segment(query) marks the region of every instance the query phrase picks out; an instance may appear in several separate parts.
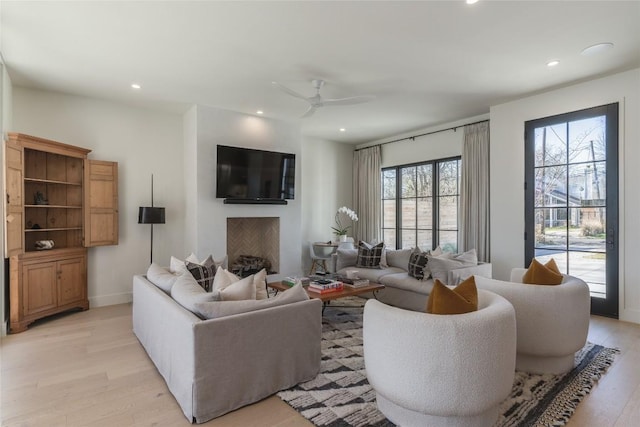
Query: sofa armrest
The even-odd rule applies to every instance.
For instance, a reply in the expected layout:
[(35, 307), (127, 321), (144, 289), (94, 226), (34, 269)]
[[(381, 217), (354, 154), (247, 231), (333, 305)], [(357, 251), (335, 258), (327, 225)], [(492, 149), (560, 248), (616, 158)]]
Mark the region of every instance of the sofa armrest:
[(135, 275), (133, 279), (133, 305), (132, 309), (133, 331), (160, 373), (164, 378), (169, 389), (179, 404), (187, 419), (191, 420), (193, 415), (192, 398), (192, 386), (195, 375), (194, 368), (194, 336), (193, 331), (194, 325), (201, 322), (199, 318), (179, 305), (169, 296), (141, 275)]
[(492, 278), (492, 263), (478, 263), (478, 265), (451, 270), (448, 273), (447, 283), (451, 286), (451, 285), (455, 286), (457, 285), (471, 276), (480, 276), (488, 278)]

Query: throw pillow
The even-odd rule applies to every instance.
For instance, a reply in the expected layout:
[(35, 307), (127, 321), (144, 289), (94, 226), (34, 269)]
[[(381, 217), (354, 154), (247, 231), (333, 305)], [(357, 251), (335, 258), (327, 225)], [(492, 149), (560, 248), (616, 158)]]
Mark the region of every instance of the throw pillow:
[[(417, 279), (422, 280), (425, 278), (425, 270), (428, 260), (427, 256), (429, 252), (423, 252), (417, 247), (411, 252), (408, 264), (408, 275)], [(428, 278), (428, 273), (426, 275)]]
[(214, 270), (213, 258), (207, 258), (204, 264), (198, 264), (193, 262), (187, 261), (185, 262), (188, 270), (196, 281), (205, 291), (210, 292), (213, 288), (213, 280), (217, 270)]
[(343, 268), (352, 267), (356, 265), (358, 254), (358, 249), (337, 249), (336, 271), (342, 270)]
[(549, 261), (545, 266), (534, 258), (529, 267), (523, 276), (522, 282), (526, 284), (551, 285), (557, 285), (561, 283), (563, 279), (562, 275), (559, 271), (553, 259)]
[(552, 258), (544, 265), (551, 270), (556, 273), (561, 274), (561, 273), (554, 259), (555, 258)]
[(218, 300), (219, 295), (207, 292), (198, 284), (191, 274), (185, 273), (178, 276), (174, 284), (171, 289), (171, 297), (183, 307), (188, 310), (195, 313), (196, 311), (194, 304), (202, 302), (214, 301)]
[(196, 254), (191, 253), (185, 260), (183, 260), (173, 256), (171, 256), (170, 261), (169, 271), (175, 274), (180, 274), (187, 271), (186, 265), (186, 261), (194, 262), (195, 263), (200, 263), (195, 255)]
[(263, 300), (227, 301), (223, 302), (217, 301), (200, 303), (196, 304), (196, 308), (197, 314), (206, 319), (211, 319), (263, 309), (308, 300), (309, 298), (305, 290), (302, 285), (296, 285), (283, 292), (279, 292), (277, 296)]
[(384, 246), (384, 242), (381, 242), (375, 245), (371, 245), (363, 241), (360, 241), (358, 247), (358, 254), (356, 262), (356, 267), (373, 268), (380, 268), (380, 262)]
[(166, 269), (156, 264), (157, 263), (152, 263), (149, 267), (146, 275), (148, 280), (168, 294), (171, 292), (171, 289), (175, 282), (178, 276), (172, 273)]
[(268, 297), (266, 285), (266, 280), (267, 272), (264, 268), (254, 275), (255, 295), (255, 299), (260, 300), (269, 298)]
[(445, 253), (439, 256), (427, 255), (428, 261), (428, 268), (434, 280), (437, 279), (446, 285), (448, 278), (448, 272), (451, 270), (477, 265), (477, 255), (475, 249), (459, 254), (453, 255)]
[(183, 272), (187, 271), (186, 265), (186, 261), (198, 264), (203, 264), (213, 262), (215, 265), (214, 272), (219, 265), (226, 269), (228, 262), (228, 258), (226, 255), (221, 261), (215, 261), (212, 255), (210, 255), (201, 262), (193, 252), (183, 260), (173, 256), (171, 256), (170, 261), (169, 271), (175, 274), (179, 274)]
[(224, 301), (231, 301), (252, 300), (256, 300), (256, 290), (254, 282), (254, 275), (250, 275), (225, 287), (224, 289), (215, 291), (212, 293), (219, 295), (213, 300)]
[(221, 290), (238, 281), (242, 279), (231, 272), (221, 267), (218, 267), (215, 275), (212, 287), (213, 291)]
[(460, 314), (477, 311), (478, 307), (478, 300), (477, 289), (474, 278), (473, 275), (452, 290), (436, 279), (433, 287), (427, 301), (427, 313), (436, 314)]

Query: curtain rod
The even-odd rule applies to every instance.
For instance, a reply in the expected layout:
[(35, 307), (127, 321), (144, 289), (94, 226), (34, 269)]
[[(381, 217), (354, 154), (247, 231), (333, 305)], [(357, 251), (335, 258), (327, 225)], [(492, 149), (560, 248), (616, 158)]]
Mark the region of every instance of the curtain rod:
[(406, 140), (414, 140), (417, 138), (438, 133), (452, 130), (455, 131), (460, 127), (462, 127), (482, 123), (491, 121), (488, 119), (484, 119), (486, 120), (482, 120), (466, 124), (429, 132), (402, 138), (368, 146), (356, 149), (353, 151), (358, 151), (373, 147), (386, 145), (387, 144), (398, 142)]

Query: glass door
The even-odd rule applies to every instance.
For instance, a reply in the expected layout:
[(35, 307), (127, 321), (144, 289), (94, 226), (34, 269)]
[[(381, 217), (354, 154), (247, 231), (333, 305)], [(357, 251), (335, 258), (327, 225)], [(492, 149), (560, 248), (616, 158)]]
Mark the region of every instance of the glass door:
[(525, 265), (529, 265), (533, 257), (544, 263), (552, 257), (562, 272), (581, 278), (589, 285), (592, 301), (592, 313), (618, 318), (618, 104), (611, 104), (603, 106), (527, 122), (525, 126)]

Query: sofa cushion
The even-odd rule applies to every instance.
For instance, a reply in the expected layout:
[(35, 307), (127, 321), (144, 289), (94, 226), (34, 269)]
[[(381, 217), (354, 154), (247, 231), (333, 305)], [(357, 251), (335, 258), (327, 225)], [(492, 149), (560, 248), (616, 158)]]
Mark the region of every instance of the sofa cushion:
[(347, 267), (352, 267), (356, 265), (358, 254), (358, 249), (342, 249), (338, 248), (336, 252), (336, 271), (341, 270)]
[(522, 283), (528, 284), (549, 285), (557, 285), (562, 283), (563, 277), (558, 268), (554, 260), (552, 259), (544, 265), (542, 264), (534, 258), (522, 278)]
[(279, 292), (276, 297), (260, 300), (230, 301), (214, 301), (194, 304), (196, 309), (195, 313), (205, 319), (211, 319), (263, 309), (292, 303), (310, 299), (302, 285), (298, 284), (283, 292)]
[(170, 294), (172, 286), (173, 286), (178, 276), (172, 273), (167, 269), (160, 266), (153, 262), (149, 267), (146, 275), (148, 280), (168, 294)]
[(356, 267), (376, 268), (380, 268), (380, 264), (383, 248), (384, 250), (384, 242), (381, 242), (375, 245), (368, 244), (368, 243), (360, 240), (358, 247), (358, 254), (356, 262)]
[(440, 256), (427, 255), (428, 261), (428, 268), (434, 280), (436, 279), (440, 280), (443, 284), (448, 284), (448, 272), (455, 269), (477, 265), (477, 255), (475, 249), (459, 254), (454, 255), (448, 254), (444, 254)]
[(429, 274), (427, 270), (425, 275), (425, 267), (427, 266), (428, 258), (427, 259), (428, 252), (422, 252), (417, 246), (411, 253), (409, 258), (408, 267), (408, 272), (409, 276), (413, 277), (420, 280), (424, 279)]
[(427, 295), (431, 292), (433, 285), (433, 280), (429, 279), (423, 280), (419, 280), (411, 276), (406, 272), (399, 272), (397, 273), (387, 274), (381, 278), (381, 283), (388, 287), (412, 292)]
[(187, 272), (179, 275), (171, 289), (171, 297), (182, 306), (186, 309), (192, 312), (195, 312), (195, 308), (194, 304), (201, 302), (215, 301), (219, 299), (220, 297), (219, 293), (210, 293), (205, 291), (196, 281), (191, 274)]
[(382, 269), (376, 268), (355, 268), (352, 266), (337, 271), (337, 274), (340, 275), (346, 276), (348, 270), (357, 270), (356, 277), (369, 280), (372, 282), (381, 283), (382, 278), (390, 274), (407, 272), (403, 269), (395, 267), (390, 267)]
[(400, 268), (404, 270), (407, 266), (412, 252), (411, 248), (407, 249), (389, 250), (385, 249), (384, 252), (386, 255), (386, 267), (395, 267)]
[(426, 311), (432, 314), (462, 314), (478, 310), (478, 296), (476, 284), (473, 275), (455, 288), (451, 289), (446, 286), (436, 279), (434, 283), (432, 291), (429, 295)]

